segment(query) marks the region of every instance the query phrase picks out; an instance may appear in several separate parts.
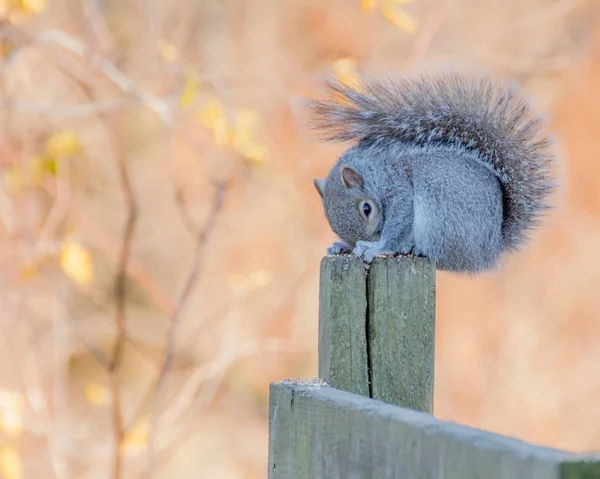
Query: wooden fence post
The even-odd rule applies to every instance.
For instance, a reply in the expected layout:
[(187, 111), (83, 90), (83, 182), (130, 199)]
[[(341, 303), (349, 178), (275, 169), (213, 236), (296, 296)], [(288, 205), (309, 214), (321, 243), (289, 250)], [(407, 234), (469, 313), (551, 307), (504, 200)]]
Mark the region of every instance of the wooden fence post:
[(581, 455), (534, 446), (506, 437), (438, 420), (432, 416), (433, 401), (435, 305), (435, 264), (424, 258), (378, 258), (368, 268), (362, 260), (352, 256), (325, 257), (321, 263), (319, 326), (319, 374), (328, 384), (316, 379), (284, 381), (271, 385), (269, 407), (269, 479), (353, 478), (358, 479), (382, 478), (511, 479), (600, 479), (600, 454)]
[(435, 314), (435, 263), (425, 258), (413, 257), (378, 258), (368, 267), (361, 259), (351, 256), (327, 256), (321, 261), (319, 327), (319, 375), (333, 387), (401, 406), (430, 413), (433, 409), (434, 346)]

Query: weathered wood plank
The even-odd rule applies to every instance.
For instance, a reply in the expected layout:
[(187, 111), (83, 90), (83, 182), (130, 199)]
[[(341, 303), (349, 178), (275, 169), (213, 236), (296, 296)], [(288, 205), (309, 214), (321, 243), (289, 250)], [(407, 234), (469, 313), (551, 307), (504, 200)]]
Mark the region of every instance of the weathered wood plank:
[(361, 259), (352, 256), (324, 257), (321, 263), (320, 277), (318, 366), (319, 376), (325, 379), (333, 387), (369, 397), (367, 346), (366, 335), (366, 277), (364, 263)]
[(319, 375), (333, 387), (387, 402), (431, 413), (433, 406), (434, 345), (435, 323), (435, 264), (426, 258), (377, 258), (368, 268), (361, 259), (351, 256), (324, 257), (321, 263), (319, 324)]
[(396, 257), (398, 258), (375, 259), (369, 270), (368, 281), (368, 334), (372, 389), (371, 397), (382, 401), (425, 412), (433, 412), (435, 327), (435, 263), (425, 258)]
[(596, 479), (600, 478), (600, 457), (594, 458), (588, 455), (587, 460), (583, 459), (574, 459), (566, 461), (562, 465), (560, 479)]
[(273, 384), (270, 393), (269, 479), (360, 479), (364, 478), (403, 479), (600, 479), (600, 455), (582, 456), (527, 444), (518, 440), (435, 419), (427, 414), (402, 408), (328, 387), (314, 387)]

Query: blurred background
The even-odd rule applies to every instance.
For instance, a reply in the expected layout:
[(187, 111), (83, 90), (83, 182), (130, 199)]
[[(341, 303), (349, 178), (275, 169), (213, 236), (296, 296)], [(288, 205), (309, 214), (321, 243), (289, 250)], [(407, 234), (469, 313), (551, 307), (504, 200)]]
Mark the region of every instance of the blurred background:
[(521, 255), (506, 257), (501, 271), (474, 278), (438, 273), (435, 416), (545, 445), (577, 451), (600, 450), (600, 238), (600, 6), (596, 0), (171, 0), (0, 0), (0, 352), (0, 475), (4, 478), (266, 478), (268, 435), (268, 384), (283, 378), (316, 376), (319, 261), (333, 238), (311, 180), (326, 173), (345, 146), (316, 143), (301, 126), (296, 100), (318, 94), (318, 79), (330, 73), (351, 82), (356, 74), (391, 75), (436, 68), (481, 69), (518, 83), (546, 119), (560, 158), (557, 172), (562, 182), (555, 209)]

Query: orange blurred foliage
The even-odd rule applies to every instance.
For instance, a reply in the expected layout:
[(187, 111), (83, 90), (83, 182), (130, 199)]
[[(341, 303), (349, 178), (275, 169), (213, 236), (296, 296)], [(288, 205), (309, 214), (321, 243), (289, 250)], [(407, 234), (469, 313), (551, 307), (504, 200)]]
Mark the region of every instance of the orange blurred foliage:
[[(277, 379), (316, 376), (319, 260), (333, 239), (311, 180), (326, 173), (343, 147), (316, 143), (306, 132), (294, 108), (296, 97), (318, 95), (318, 77), (332, 72), (352, 82), (357, 74), (394, 75), (417, 69), (481, 68), (518, 82), (548, 120), (562, 159), (557, 173), (563, 185), (545, 225), (521, 254), (507, 258), (501, 270), (475, 279), (438, 273), (435, 416), (547, 445), (578, 451), (600, 449), (600, 347), (600, 264), (594, 253), (600, 241), (600, 34), (600, 4), (591, 0), (476, 1), (417, 0), (413, 2), (218, 0), (190, 2), (58, 0), (30, 9), (2, 31), (0, 186), (0, 343), (6, 359), (0, 367), (0, 388), (19, 391), (26, 403), (19, 417), (19, 442), (5, 442), (3, 467), (16, 477), (106, 477), (114, 440), (114, 403), (122, 412), (123, 477), (143, 477), (147, 450), (158, 450), (157, 477), (263, 478), (266, 472), (268, 384)], [(119, 325), (115, 281), (124, 252), (123, 233), (130, 211), (136, 215), (123, 276), (126, 326)], [(224, 202), (203, 245), (202, 228), (212, 217), (216, 183), (225, 180)], [(150, 395), (165, 361), (168, 367), (162, 395)], [(125, 338), (116, 369), (109, 366), (118, 334)], [(157, 407), (162, 412), (157, 425), (152, 418)]]

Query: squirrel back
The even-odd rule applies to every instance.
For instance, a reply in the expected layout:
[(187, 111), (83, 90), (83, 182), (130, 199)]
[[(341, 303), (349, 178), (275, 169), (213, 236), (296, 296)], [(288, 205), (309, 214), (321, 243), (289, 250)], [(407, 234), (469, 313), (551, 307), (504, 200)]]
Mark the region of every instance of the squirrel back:
[(516, 250), (525, 239), (528, 231), (538, 223), (540, 217), (548, 208), (547, 200), (554, 187), (550, 172), (553, 161), (548, 140), (541, 135), (541, 121), (532, 114), (530, 106), (514, 90), (483, 76), (470, 76), (457, 73), (448, 73), (439, 75), (424, 75), (413, 79), (387, 80), (361, 80), (356, 87), (333, 80), (326, 82), (330, 95), (329, 99), (313, 101), (310, 106), (312, 125), (325, 139), (333, 141), (384, 142), (396, 142), (410, 146), (449, 146), (467, 151), (497, 176), (502, 188), (502, 247), (506, 250)]

